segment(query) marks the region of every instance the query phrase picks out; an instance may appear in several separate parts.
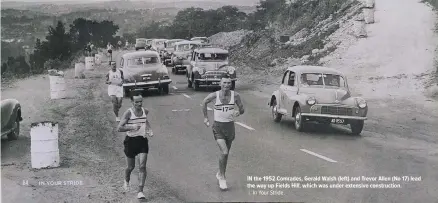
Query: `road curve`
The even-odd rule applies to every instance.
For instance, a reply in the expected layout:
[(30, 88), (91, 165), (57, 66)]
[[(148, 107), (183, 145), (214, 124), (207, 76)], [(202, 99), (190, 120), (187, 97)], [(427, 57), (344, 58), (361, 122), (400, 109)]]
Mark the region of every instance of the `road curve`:
[[(227, 171), (228, 191), (220, 192), (215, 175), (218, 168), (218, 159), (219, 151), (212, 134), (212, 130), (204, 125), (200, 102), (211, 90), (196, 92), (187, 87), (185, 76), (172, 74), (171, 94), (162, 96), (152, 92), (144, 96), (144, 106), (150, 110), (150, 120), (156, 136), (150, 139), (150, 153), (148, 163), (149, 174), (157, 177), (168, 184), (184, 201), (285, 201), (318, 202), (432, 202), (438, 200), (437, 188), (437, 171), (432, 169), (437, 166), (437, 159), (425, 152), (409, 148), (409, 144), (390, 140), (401, 136), (398, 131), (388, 128), (379, 132), (367, 131), (380, 123), (368, 122), (361, 136), (351, 136), (348, 129), (336, 126), (324, 129), (317, 125), (308, 125), (309, 132), (299, 133), (294, 129), (292, 119), (286, 118), (280, 123), (274, 123), (271, 118), (266, 94), (257, 94), (248, 86), (237, 86), (237, 90), (242, 96), (246, 112), (236, 120), (236, 139), (231, 149)], [(401, 188), (393, 189), (357, 189), (315, 188), (311, 189), (297, 188), (266, 188), (267, 195), (257, 189), (248, 189), (246, 184), (291, 183), (291, 181), (281, 182), (247, 181), (247, 176), (284, 176), (311, 177), (318, 176), (353, 177), (360, 176), (361, 180), (352, 182), (339, 181), (325, 182), (316, 180), (307, 182), (319, 184), (329, 183), (381, 184), (399, 184)], [(383, 176), (387, 177), (400, 176), (402, 180), (398, 181), (362, 180), (362, 176), (371, 177)], [(124, 99), (121, 111), (125, 110), (131, 106), (129, 99)], [(416, 181), (410, 177), (420, 177), (421, 181)], [(438, 131), (427, 131), (431, 136)], [(211, 119), (212, 112), (208, 111)]]

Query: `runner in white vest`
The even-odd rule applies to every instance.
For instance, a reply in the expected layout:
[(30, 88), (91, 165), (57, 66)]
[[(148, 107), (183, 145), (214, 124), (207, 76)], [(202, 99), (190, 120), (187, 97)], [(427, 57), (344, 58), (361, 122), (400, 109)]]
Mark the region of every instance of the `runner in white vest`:
[[(219, 182), (219, 187), (223, 190), (227, 189), (226, 179), (225, 175), (228, 157), (232, 142), (235, 138), (235, 126), (234, 121), (236, 117), (244, 113), (244, 108), (239, 94), (236, 92), (230, 90), (231, 84), (231, 80), (229, 76), (227, 76), (221, 79), (221, 90), (210, 94), (204, 99), (202, 107), (204, 115), (204, 123), (208, 126), (210, 126), (207, 111), (207, 104), (215, 100), (214, 113), (214, 123), (212, 127), (213, 133), (221, 152), (221, 155), (219, 161), (219, 172), (217, 172), (216, 177)], [(235, 111), (235, 105), (237, 105), (240, 111)]]
[(112, 61), (113, 62), (110, 62), (111, 66), (111, 69), (106, 76), (107, 80), (106, 79), (106, 84), (108, 84), (108, 95), (111, 97), (113, 105), (113, 109), (116, 117), (116, 121), (120, 121), (119, 114), (119, 109), (120, 109), (122, 105), (123, 95), (123, 85), (122, 87), (124, 77), (123, 76), (123, 72), (120, 70), (116, 68), (116, 62)]
[(135, 167), (135, 158), (138, 154), (139, 162), (139, 184), (137, 198), (140, 199), (146, 199), (143, 191), (146, 178), (146, 168), (147, 156), (149, 151), (147, 135), (151, 136), (152, 138), (153, 134), (150, 124), (147, 118), (149, 111), (141, 106), (143, 101), (142, 96), (132, 96), (131, 99), (133, 106), (126, 111), (123, 115), (122, 119), (118, 127), (118, 132), (126, 132), (126, 136), (124, 142), (124, 152), (127, 158), (127, 167), (125, 171), (125, 178), (123, 187), (127, 191), (129, 191), (129, 186), (130, 176)]

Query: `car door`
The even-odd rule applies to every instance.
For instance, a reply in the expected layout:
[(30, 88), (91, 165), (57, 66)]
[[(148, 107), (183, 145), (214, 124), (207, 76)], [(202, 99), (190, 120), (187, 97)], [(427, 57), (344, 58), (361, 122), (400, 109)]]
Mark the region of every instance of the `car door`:
[(286, 109), (288, 113), (292, 113), (293, 106), (296, 100), (297, 96), (298, 89), (297, 84), (297, 78), (296, 73), (292, 71), (288, 71), (288, 73), (285, 77), (283, 83), (283, 108), (285, 108)]
[(190, 61), (190, 65), (187, 68), (187, 78), (188, 76), (190, 80), (191, 78), (192, 73), (193, 71), (194, 66), (195, 68), (196, 62), (196, 55), (197, 53), (193, 51), (190, 58), (189, 57)]
[(279, 103), (279, 108), (283, 111), (287, 110), (287, 108), (285, 106), (286, 101), (285, 100), (285, 91), (287, 91), (287, 79), (289, 75), (289, 71), (286, 71), (284, 74), (281, 85), (280, 86), (279, 91), (280, 97), (278, 101)]

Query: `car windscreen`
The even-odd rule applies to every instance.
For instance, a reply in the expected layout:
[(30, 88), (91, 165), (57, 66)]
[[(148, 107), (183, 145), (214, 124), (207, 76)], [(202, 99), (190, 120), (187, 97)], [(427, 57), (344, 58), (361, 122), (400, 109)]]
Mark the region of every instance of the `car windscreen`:
[(155, 64), (159, 63), (158, 57), (136, 57), (127, 60), (127, 65), (130, 66), (142, 65)]
[(345, 87), (346, 85), (344, 78), (342, 76), (334, 74), (313, 73), (305, 73), (301, 74), (301, 85), (304, 86), (318, 86), (335, 87)]
[(182, 45), (178, 45), (176, 48), (177, 51), (189, 51), (195, 49), (199, 47), (199, 45), (195, 44), (180, 44)]
[(220, 61), (227, 60), (228, 56), (228, 54), (210, 53), (200, 53), (199, 55), (199, 59), (202, 61), (214, 61), (212, 60), (216, 61), (218, 60)]

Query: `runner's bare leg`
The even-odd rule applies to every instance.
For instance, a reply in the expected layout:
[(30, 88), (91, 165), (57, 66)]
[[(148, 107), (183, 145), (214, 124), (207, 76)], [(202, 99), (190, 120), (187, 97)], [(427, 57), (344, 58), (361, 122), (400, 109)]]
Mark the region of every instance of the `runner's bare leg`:
[(221, 177), (224, 177), (225, 179), (225, 173), (227, 164), (229, 149), (228, 149), (226, 141), (223, 139), (217, 139), (217, 143), (221, 151), (220, 157), (219, 160), (219, 168)]
[(147, 174), (146, 168), (147, 158), (148, 153), (141, 153), (137, 156), (139, 156), (139, 177), (138, 175), (139, 181), (139, 185), (138, 192), (143, 192), (144, 187)]
[(134, 170), (135, 166), (135, 158), (128, 158), (127, 156), (127, 165), (128, 165), (126, 169), (125, 170), (125, 178), (126, 182), (128, 182), (129, 184), (131, 172)]

